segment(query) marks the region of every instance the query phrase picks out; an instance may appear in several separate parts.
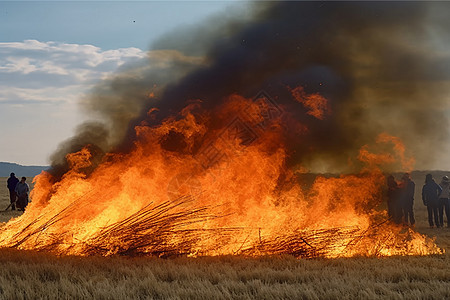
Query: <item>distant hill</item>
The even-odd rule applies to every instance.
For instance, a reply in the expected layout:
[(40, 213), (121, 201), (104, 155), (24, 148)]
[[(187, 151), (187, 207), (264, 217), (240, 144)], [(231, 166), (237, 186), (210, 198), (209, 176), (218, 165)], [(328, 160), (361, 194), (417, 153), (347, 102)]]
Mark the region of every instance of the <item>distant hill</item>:
[(9, 177), (11, 173), (15, 173), (18, 178), (19, 176), (19, 178), (23, 176), (28, 177), (33, 177), (39, 174), (44, 170), (48, 169), (50, 167), (48, 166), (23, 166), (15, 163), (1, 162), (0, 163), (0, 177)]

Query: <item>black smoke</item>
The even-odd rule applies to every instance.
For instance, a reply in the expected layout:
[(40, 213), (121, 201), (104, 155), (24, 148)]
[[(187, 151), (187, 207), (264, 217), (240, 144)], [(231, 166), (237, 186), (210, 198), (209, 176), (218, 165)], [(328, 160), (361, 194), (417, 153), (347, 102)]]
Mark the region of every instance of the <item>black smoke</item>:
[[(167, 117), (178, 113), (190, 100), (201, 99), (204, 109), (214, 110), (230, 95), (236, 93), (251, 98), (263, 89), (271, 95), (289, 116), (308, 126), (309, 132), (300, 136), (293, 132), (286, 135), (290, 158), (289, 164), (303, 163), (311, 167), (324, 166), (329, 169), (342, 169), (363, 144), (373, 142), (378, 133), (383, 132), (401, 137), (421, 166), (433, 161), (434, 153), (430, 146), (447, 139), (449, 126), (445, 110), (446, 100), (442, 95), (448, 75), (448, 61), (438, 55), (439, 50), (434, 47), (433, 39), (450, 29), (445, 17), (450, 10), (450, 3), (406, 2), (337, 2), (299, 1), (295, 2), (253, 2), (253, 16), (242, 20), (230, 18), (216, 26), (206, 24), (190, 29), (181, 29), (161, 38), (152, 48), (166, 54), (167, 49), (179, 53), (162, 69), (152, 70), (155, 59), (148, 61), (149, 67), (135, 66), (102, 83), (84, 103), (86, 109), (97, 114), (103, 121), (102, 129), (97, 126), (86, 126), (53, 156), (53, 165), (61, 174), (65, 168), (64, 153), (79, 150), (81, 145), (92, 144), (102, 151), (128, 151), (134, 139), (134, 127), (146, 118), (149, 126), (156, 125)], [(307, 114), (305, 108), (293, 99), (287, 87), (293, 87), (302, 85), (307, 93), (319, 93), (329, 99), (332, 113), (326, 120), (319, 120)], [(156, 118), (148, 120), (147, 110), (157, 107)], [(146, 97), (155, 85), (159, 88), (157, 98)], [(100, 136), (88, 133), (93, 129), (102, 132)], [(195, 59), (201, 54), (202, 60)]]

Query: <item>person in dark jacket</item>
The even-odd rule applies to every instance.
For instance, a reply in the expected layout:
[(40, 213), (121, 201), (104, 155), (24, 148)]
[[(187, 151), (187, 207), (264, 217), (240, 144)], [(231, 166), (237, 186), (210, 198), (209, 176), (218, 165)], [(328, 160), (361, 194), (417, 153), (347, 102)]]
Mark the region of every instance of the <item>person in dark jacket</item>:
[(26, 181), (26, 177), (22, 177), (21, 180), (16, 186), (15, 190), (18, 198), (16, 203), (18, 210), (26, 211), (25, 210), (25, 209), (28, 204), (28, 199), (29, 187), (27, 183), (24, 181)]
[(19, 181), (19, 180), (15, 175), (15, 173), (11, 173), (10, 176), (7, 181), (7, 187), (9, 191), (11, 207), (12, 210), (15, 210), (15, 206), (17, 198), (17, 195), (15, 191), (16, 186)]
[(402, 220), (402, 208), (399, 196), (399, 187), (393, 175), (389, 175), (387, 179), (387, 188), (388, 186), (387, 195), (388, 215), (395, 223), (400, 224)]
[(433, 179), (431, 174), (427, 174), (425, 179), (425, 183), (422, 189), (422, 197), (423, 203), (427, 206), (428, 214), (428, 223), (432, 229), (435, 223), (437, 228), (441, 227), (438, 215), (438, 200), (439, 196), (442, 191), (442, 189)]
[(400, 185), (400, 194), (404, 219), (404, 225), (408, 225), (415, 226), (415, 220), (413, 208), (414, 200), (415, 187), (415, 183), (411, 179), (409, 173), (405, 173), (402, 177), (402, 181)]
[(450, 181), (448, 176), (443, 176), (440, 186), (442, 188), (442, 192), (439, 196), (438, 209), (439, 219), (441, 226), (443, 226), (444, 220), (443, 216), (445, 211), (445, 213), (447, 220), (447, 227), (450, 227)]

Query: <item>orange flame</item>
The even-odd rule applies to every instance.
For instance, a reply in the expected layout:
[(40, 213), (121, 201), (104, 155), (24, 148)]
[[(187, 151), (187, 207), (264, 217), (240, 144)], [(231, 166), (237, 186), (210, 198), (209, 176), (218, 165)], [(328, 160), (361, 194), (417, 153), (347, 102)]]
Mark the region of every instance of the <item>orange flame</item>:
[(292, 89), (289, 88), (293, 97), (299, 102), (303, 104), (308, 110), (307, 114), (315, 117), (321, 120), (325, 119), (325, 116), (329, 114), (330, 110), (327, 99), (321, 95), (317, 93), (307, 94), (302, 86), (297, 87)]
[(412, 171), (415, 163), (415, 161), (413, 157), (409, 157), (409, 158), (405, 156), (406, 149), (404, 145), (401, 140), (397, 137), (391, 136), (385, 133), (381, 133), (377, 138), (377, 142), (386, 143), (390, 143), (394, 145), (394, 147), (393, 148), (402, 165), (402, 169), (408, 172)]
[[(270, 120), (266, 118), (268, 106), (234, 94), (217, 112), (192, 113), (200, 105), (194, 104), (186, 107), (177, 118), (168, 118), (159, 126), (150, 127), (143, 123), (136, 127), (137, 138), (133, 150), (126, 154), (108, 153), (100, 165), (87, 176), (83, 171), (91, 166), (89, 147), (67, 156), (71, 169), (56, 184), (50, 174), (45, 172), (36, 177), (30, 205), (24, 214), (6, 224), (0, 231), (0, 244), (4, 247), (47, 250), (62, 254), (86, 255), (92, 253), (105, 255), (134, 252), (155, 254), (182, 253), (193, 255), (292, 253), (299, 256), (318, 255), (329, 257), (364, 255), (427, 254), (442, 251), (416, 232), (400, 233), (402, 229), (388, 222), (381, 225), (379, 220), (385, 218), (385, 212), (376, 208), (381, 201), (385, 177), (377, 165), (383, 160), (392, 161), (392, 156), (385, 154), (375, 155), (370, 153), (365, 145), (361, 150), (360, 159), (370, 166), (358, 174), (327, 178), (319, 175), (310, 188), (304, 188), (285, 164), (287, 159), (280, 116), (274, 114)], [(380, 141), (396, 142), (394, 149), (404, 153), (396, 138), (381, 134)], [(388, 242), (382, 243), (375, 236), (389, 236)], [(297, 88), (296, 92), (302, 94), (303, 90)]]
[(382, 144), (384, 145), (389, 144), (393, 144), (392, 152), (373, 153), (369, 151), (369, 146), (365, 145), (361, 148), (359, 154), (358, 159), (363, 162), (370, 166), (382, 166), (391, 165), (397, 162), (400, 162), (402, 170), (409, 172), (413, 170), (415, 162), (414, 158), (405, 156), (406, 149), (404, 145), (401, 140), (397, 137), (392, 136), (386, 133), (382, 133), (377, 136), (376, 142), (378, 145)]

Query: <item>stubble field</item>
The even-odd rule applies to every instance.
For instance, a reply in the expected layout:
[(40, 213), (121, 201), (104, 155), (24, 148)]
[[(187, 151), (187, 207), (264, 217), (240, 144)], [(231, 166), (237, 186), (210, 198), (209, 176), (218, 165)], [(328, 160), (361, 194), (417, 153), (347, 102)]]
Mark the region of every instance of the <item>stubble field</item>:
[[(428, 228), (426, 209), (420, 200), (420, 191), (425, 176), (425, 172), (415, 172), (412, 177), (416, 184), (415, 212), (416, 216), (416, 230), (430, 237), (435, 237), (437, 245), (446, 251), (444, 255), (373, 258), (362, 257), (331, 259), (297, 259), (287, 256), (261, 257), (257, 258), (239, 257), (214, 257), (161, 259), (150, 257), (77, 257), (72, 256), (58, 257), (50, 254), (10, 249), (0, 249), (0, 299), (335, 299), (339, 298), (378, 299), (450, 299), (450, 228), (432, 229)], [(21, 212), (3, 211), (9, 205), (9, 199), (5, 177), (0, 180), (0, 221), (5, 222), (11, 218), (19, 216)], [(436, 172), (434, 178), (440, 178), (444, 172)], [(26, 180), (31, 184), (31, 177)]]

